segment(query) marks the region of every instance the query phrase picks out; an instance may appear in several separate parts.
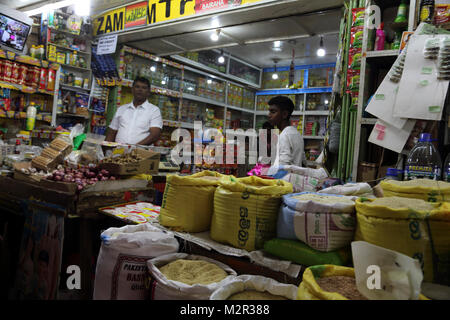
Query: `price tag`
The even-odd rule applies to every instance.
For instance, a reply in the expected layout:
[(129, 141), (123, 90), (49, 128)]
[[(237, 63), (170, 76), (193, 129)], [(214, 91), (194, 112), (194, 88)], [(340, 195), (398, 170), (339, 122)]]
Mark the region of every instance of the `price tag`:
[(423, 67), (422, 70), (422, 72), (420, 73), (428, 75), (432, 74), (433, 70), (433, 68), (429, 67)]

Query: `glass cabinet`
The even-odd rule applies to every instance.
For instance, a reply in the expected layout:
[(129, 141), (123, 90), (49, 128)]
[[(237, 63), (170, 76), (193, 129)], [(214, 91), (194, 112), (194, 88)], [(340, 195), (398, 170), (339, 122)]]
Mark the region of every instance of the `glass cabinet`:
[(260, 82), (261, 70), (251, 66), (248, 64), (240, 61), (233, 58), (230, 59), (229, 68), (229, 74), (246, 81), (259, 87), (260, 86)]
[(183, 84), (183, 93), (188, 94), (207, 99), (218, 102), (223, 103), (225, 102), (225, 82), (214, 77), (210, 77), (190, 71), (186, 70), (184, 75)]

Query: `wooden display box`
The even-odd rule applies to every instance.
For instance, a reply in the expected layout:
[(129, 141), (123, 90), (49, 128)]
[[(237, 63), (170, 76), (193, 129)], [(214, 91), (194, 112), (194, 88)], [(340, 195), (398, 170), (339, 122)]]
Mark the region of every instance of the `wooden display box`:
[(157, 174), (159, 169), (160, 153), (148, 150), (140, 149), (136, 149), (138, 155), (144, 158), (144, 160), (134, 163), (125, 164), (103, 163), (99, 165), (101, 169), (105, 169), (114, 175), (118, 175), (122, 176), (126, 175), (149, 174)]

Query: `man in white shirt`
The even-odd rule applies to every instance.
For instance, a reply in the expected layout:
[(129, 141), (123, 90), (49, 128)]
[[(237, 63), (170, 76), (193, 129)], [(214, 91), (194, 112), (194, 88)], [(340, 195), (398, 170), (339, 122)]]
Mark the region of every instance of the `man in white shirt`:
[(159, 108), (148, 102), (148, 98), (150, 93), (150, 84), (147, 79), (138, 77), (134, 81), (132, 89), (133, 97), (133, 102), (119, 107), (114, 117), (109, 126), (106, 136), (106, 141), (116, 142), (124, 144), (151, 145), (159, 140), (163, 124), (162, 118)]
[(302, 166), (302, 163), (304, 151), (304, 143), (303, 138), (298, 131), (296, 127), (290, 125), (290, 118), (294, 110), (294, 104), (290, 99), (284, 96), (279, 96), (272, 98), (269, 102), (269, 111), (268, 120), (273, 126), (279, 129), (280, 133), (278, 140), (276, 157), (274, 162), (268, 172), (269, 175), (274, 175), (277, 171), (279, 166), (284, 165), (289, 165)]

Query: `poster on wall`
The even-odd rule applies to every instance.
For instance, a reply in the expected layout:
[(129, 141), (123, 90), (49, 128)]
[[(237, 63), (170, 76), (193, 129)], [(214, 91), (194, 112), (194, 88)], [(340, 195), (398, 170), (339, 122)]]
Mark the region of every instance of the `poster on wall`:
[(25, 220), (14, 286), (10, 294), (10, 299), (15, 300), (50, 300), (55, 299), (57, 291), (62, 257), (62, 252), (64, 228), (64, 218), (63, 214), (51, 207), (41, 203), (33, 202), (29, 202), (24, 211)]

